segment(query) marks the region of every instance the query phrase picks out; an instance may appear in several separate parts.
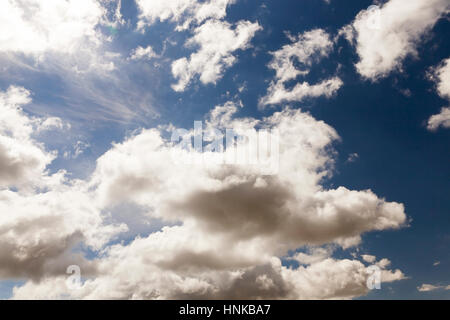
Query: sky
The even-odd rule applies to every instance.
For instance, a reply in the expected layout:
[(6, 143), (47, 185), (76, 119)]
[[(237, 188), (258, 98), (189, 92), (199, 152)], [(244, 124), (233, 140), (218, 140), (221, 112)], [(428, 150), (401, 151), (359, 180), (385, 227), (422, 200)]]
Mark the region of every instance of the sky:
[[(4, 0), (0, 4), (0, 299), (450, 299), (450, 193), (450, 43), (450, 3), (446, 0), (343, 0), (170, 0)], [(269, 148), (260, 139), (256, 148), (270, 154), (269, 165), (260, 158), (254, 163), (236, 161), (234, 153), (256, 147), (248, 137), (268, 131), (272, 144)], [(233, 145), (213, 144), (224, 139), (229, 131), (237, 137)], [(379, 288), (368, 285), (371, 280), (382, 282)]]

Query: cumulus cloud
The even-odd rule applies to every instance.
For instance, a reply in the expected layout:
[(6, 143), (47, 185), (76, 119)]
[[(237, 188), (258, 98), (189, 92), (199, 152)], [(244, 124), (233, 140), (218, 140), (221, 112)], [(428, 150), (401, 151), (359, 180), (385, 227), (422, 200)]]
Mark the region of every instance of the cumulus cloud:
[(431, 131), (435, 131), (440, 127), (446, 128), (450, 128), (450, 107), (446, 107), (442, 108), (439, 114), (434, 115), (429, 118), (427, 128)]
[(356, 65), (357, 70), (365, 79), (376, 80), (384, 77), (394, 70), (400, 70), (403, 60), (410, 55), (417, 55), (416, 47), (424, 37), (433, 27), (440, 18), (448, 12), (449, 4), (447, 0), (414, 0), (406, 2), (402, 0), (390, 0), (378, 8), (374, 7), (361, 11), (357, 16), (351, 26), (353, 35), (349, 35), (350, 28), (343, 29), (344, 33), (348, 39), (353, 39), (360, 60)]
[(252, 23), (248, 21), (239, 21), (233, 27), (230, 23), (214, 20), (210, 20), (195, 29), (193, 37), (186, 42), (186, 46), (191, 47), (200, 47), (188, 58), (185, 57), (177, 60), (172, 63), (172, 73), (174, 77), (179, 81), (171, 87), (176, 91), (184, 91), (195, 76), (199, 75), (200, 80), (203, 84), (214, 83), (223, 76), (224, 71), (235, 63), (237, 59), (233, 54), (236, 50), (246, 50), (249, 46), (249, 42), (257, 31), (262, 29), (258, 23)]
[[(450, 100), (450, 57), (441, 63), (438, 67), (432, 69), (429, 75), (430, 79), (436, 83), (437, 89), (438, 94), (444, 99)], [(429, 118), (427, 128), (431, 131), (435, 131), (441, 127), (446, 128), (450, 128), (450, 107), (443, 107), (439, 114), (434, 115)]]
[[(306, 98), (323, 96), (330, 97), (341, 87), (343, 83), (341, 79), (337, 77), (333, 77), (312, 85), (307, 82), (298, 83), (291, 89), (286, 88), (286, 82), (296, 79), (299, 76), (304, 76), (309, 74), (311, 66), (316, 62), (329, 55), (333, 47), (333, 43), (330, 39), (329, 35), (323, 30), (319, 29), (315, 29), (296, 36), (289, 36), (292, 43), (284, 46), (279, 50), (272, 52), (273, 58), (268, 67), (276, 71), (275, 80), (270, 83), (268, 90), (267, 95), (260, 99), (260, 105), (270, 105), (293, 101), (301, 101)], [(300, 63), (300, 67), (296, 66)]]
[[(367, 293), (366, 279), (370, 271), (358, 260), (335, 260), (330, 249), (313, 248), (309, 254), (298, 254), (292, 257), (303, 264), (294, 270), (283, 266), (280, 258), (301, 247), (339, 246), (346, 248), (359, 244), (361, 233), (377, 230), (395, 229), (404, 226), (406, 221), (403, 205), (378, 198), (371, 190), (353, 191), (346, 188), (325, 189), (320, 182), (332, 173), (331, 144), (339, 138), (334, 129), (300, 110), (286, 109), (262, 120), (234, 117), (240, 106), (230, 102), (215, 108), (207, 115), (205, 130), (232, 128), (236, 136), (249, 135), (260, 127), (283, 136), (279, 146), (279, 170), (269, 175), (258, 165), (213, 162), (213, 152), (206, 147), (204, 152), (166, 140), (159, 129), (144, 130), (115, 145), (97, 160), (97, 168), (88, 180), (69, 179), (63, 171), (51, 174), (46, 169), (53, 157), (45, 158), (39, 166), (26, 169), (36, 171), (36, 187), (15, 187), (24, 176), (13, 175), (4, 180), (0, 194), (0, 210), (9, 213), (0, 219), (0, 277), (25, 279), (27, 283), (14, 289), (14, 298), (119, 298), (123, 299), (166, 298), (282, 298), (309, 299), (350, 298)], [(0, 137), (6, 136), (39, 151), (38, 156), (48, 155), (43, 146), (32, 138), (38, 126), (47, 120), (28, 117), (19, 106), (30, 102), (29, 92), (22, 88), (12, 87), (0, 95), (1, 105), (4, 109), (0, 123)], [(116, 210), (125, 204), (141, 208), (140, 219), (148, 223), (159, 219), (166, 226), (145, 236), (139, 236), (141, 229), (134, 230), (119, 221)], [(84, 281), (79, 289), (69, 289), (64, 275), (67, 265), (80, 265)], [(386, 269), (390, 262), (384, 258), (377, 263), (382, 269), (382, 281), (389, 282), (404, 279), (403, 272)], [(237, 149), (223, 148), (215, 152), (226, 157), (238, 150), (248, 149), (250, 140), (237, 139)], [(112, 241), (125, 231), (132, 240), (126, 243)], [(82, 248), (88, 248), (98, 256), (88, 260)], [(12, 143), (4, 146), (6, 152), (16, 152)], [(187, 130), (188, 136), (197, 132)]]
[(49, 174), (47, 167), (56, 156), (53, 152), (46, 151), (43, 145), (34, 138), (35, 134), (41, 130), (58, 129), (61, 121), (54, 118), (34, 118), (27, 115), (20, 107), (31, 102), (30, 92), (20, 87), (11, 87), (5, 92), (0, 92), (0, 211), (6, 213), (0, 216), (0, 278), (21, 278), (38, 280), (45, 275), (62, 275), (70, 260), (75, 261), (85, 268), (88, 273), (96, 268), (80, 254), (69, 251), (81, 243), (87, 246), (98, 249), (116, 233), (124, 230), (124, 226), (104, 225), (100, 209), (96, 207), (79, 182), (66, 180), (64, 172)]
[[(145, 237), (137, 237), (127, 245), (122, 243), (104, 247), (102, 256), (90, 262), (95, 267), (78, 290), (68, 290), (61, 275), (45, 276), (39, 283), (30, 281), (14, 290), (14, 298), (48, 297), (146, 299), (159, 298), (267, 298), (317, 299), (350, 298), (368, 293), (366, 280), (371, 271), (358, 260), (339, 260), (332, 258), (332, 249), (316, 247), (330, 244), (345, 248), (359, 244), (361, 234), (368, 231), (400, 228), (406, 221), (403, 205), (381, 199), (369, 190), (353, 191), (344, 188), (326, 189), (321, 186), (321, 180), (332, 172), (332, 159), (328, 149), (339, 136), (332, 128), (300, 110), (286, 109), (262, 120), (233, 117), (239, 108), (231, 102), (212, 110), (206, 119), (207, 127), (232, 128), (240, 135), (259, 128), (278, 131), (283, 138), (280, 142), (279, 172), (268, 176), (258, 165), (226, 165), (208, 161), (196, 161), (208, 155), (209, 151), (203, 152), (165, 140), (157, 129), (145, 130), (118, 144), (98, 159), (96, 169), (88, 184), (94, 206), (109, 211), (121, 203), (130, 203), (145, 208), (148, 219), (157, 218), (171, 224)], [(294, 270), (283, 266), (280, 259), (290, 251), (305, 246), (314, 246), (309, 254), (297, 254), (290, 258), (303, 264)], [(383, 283), (405, 278), (400, 270), (386, 270), (388, 259), (382, 259), (379, 264)], [(223, 155), (234, 151), (228, 148), (219, 150)], [(238, 144), (243, 147), (249, 142), (244, 139)]]
[(188, 0), (174, 0), (170, 1), (160, 0), (136, 0), (140, 13), (140, 19), (138, 23), (138, 29), (142, 29), (153, 24), (157, 21), (166, 21), (166, 20), (177, 23), (177, 30), (183, 30), (188, 28), (192, 23), (199, 24), (208, 19), (221, 19), (225, 17), (227, 7), (235, 2), (235, 0), (210, 0), (206, 1)]

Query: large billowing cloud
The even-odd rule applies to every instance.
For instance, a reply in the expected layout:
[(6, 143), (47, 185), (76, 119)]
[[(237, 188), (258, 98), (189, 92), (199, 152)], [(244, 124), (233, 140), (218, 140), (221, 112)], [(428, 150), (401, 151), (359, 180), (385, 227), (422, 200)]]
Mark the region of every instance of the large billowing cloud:
[(446, 0), (413, 0), (409, 1), (399, 0), (390, 0), (379, 8), (372, 7), (359, 13), (352, 25), (354, 32), (356, 50), (360, 60), (356, 65), (357, 70), (364, 78), (375, 80), (386, 76), (394, 70), (400, 70), (404, 59), (408, 56), (417, 54), (416, 48), (426, 33), (430, 31), (439, 19), (449, 11), (449, 2)]
[[(279, 104), (283, 102), (301, 101), (306, 98), (323, 96), (330, 97), (341, 87), (343, 83), (341, 79), (337, 77), (333, 77), (323, 80), (316, 84), (311, 84), (305, 81), (297, 84), (292, 88), (286, 88), (286, 82), (294, 80), (299, 76), (304, 76), (309, 73), (313, 63), (329, 55), (333, 47), (333, 43), (327, 33), (323, 30), (319, 29), (315, 29), (301, 34), (296, 37), (290, 36), (292, 43), (284, 46), (280, 49), (272, 53), (273, 59), (268, 66), (276, 72), (275, 80), (271, 82), (266, 95), (259, 102), (261, 106)], [(300, 64), (300, 68), (296, 66), (296, 62)]]
[[(444, 99), (450, 100), (450, 57), (441, 63), (437, 68), (433, 69), (430, 75), (431, 79), (436, 82), (437, 90), (438, 94)], [(446, 128), (450, 128), (450, 107), (443, 107), (439, 114), (434, 115), (429, 118), (427, 128), (431, 131), (436, 131), (440, 127)]]
[[(347, 248), (360, 244), (361, 234), (368, 231), (394, 229), (404, 226), (406, 221), (403, 205), (378, 198), (371, 190), (353, 191), (343, 187), (328, 189), (322, 187), (322, 180), (332, 174), (332, 143), (340, 138), (333, 128), (301, 111), (286, 109), (262, 120), (233, 117), (238, 108), (231, 102), (212, 110), (205, 121), (205, 140), (213, 142), (210, 130), (232, 128), (236, 135), (250, 137), (261, 128), (281, 137), (278, 148), (266, 147), (260, 140), (260, 147), (265, 153), (280, 150), (270, 175), (261, 163), (220, 163), (217, 159), (233, 159), (240, 151), (251, 150), (250, 140), (238, 139), (236, 148), (219, 148), (214, 153), (205, 146), (204, 152), (166, 140), (164, 132), (154, 129), (144, 130), (114, 146), (97, 160), (97, 169), (88, 181), (72, 181), (60, 175), (48, 177), (47, 191), (24, 194), (5, 189), (1, 195), (12, 214), (2, 220), (0, 240), (8, 250), (3, 251), (0, 275), (33, 278), (13, 291), (15, 298), (199, 298), (350, 298), (368, 293), (366, 281), (372, 270), (358, 259), (334, 259), (331, 254), (337, 246)], [(116, 233), (125, 229), (117, 223), (117, 208), (126, 203), (140, 207), (145, 212), (147, 224), (159, 219), (167, 225), (156, 232), (139, 237), (140, 230), (128, 230), (132, 242), (108, 244)], [(85, 280), (79, 289), (68, 288), (63, 273), (68, 264), (79, 264)], [(378, 264), (382, 282), (404, 279), (403, 272), (387, 270), (389, 262), (383, 258)], [(91, 260), (72, 253), (70, 249), (83, 244), (102, 254)], [(282, 265), (281, 256), (299, 262), (299, 267), (292, 269)], [(294, 249), (312, 247), (309, 253), (286, 256)], [(199, 131), (183, 131), (184, 137), (190, 137)], [(328, 250), (313, 249), (326, 244)]]
[(199, 49), (188, 58), (185, 57), (177, 60), (172, 63), (172, 73), (174, 77), (179, 81), (171, 87), (176, 91), (184, 91), (195, 76), (199, 75), (200, 80), (203, 84), (214, 83), (223, 76), (224, 70), (232, 66), (237, 60), (233, 53), (238, 50), (243, 50), (248, 48), (250, 41), (256, 32), (261, 29), (258, 23), (252, 23), (248, 21), (240, 21), (234, 26), (226, 22), (215, 20), (209, 20), (194, 30), (194, 36), (187, 41), (186, 46), (191, 47), (199, 47)]

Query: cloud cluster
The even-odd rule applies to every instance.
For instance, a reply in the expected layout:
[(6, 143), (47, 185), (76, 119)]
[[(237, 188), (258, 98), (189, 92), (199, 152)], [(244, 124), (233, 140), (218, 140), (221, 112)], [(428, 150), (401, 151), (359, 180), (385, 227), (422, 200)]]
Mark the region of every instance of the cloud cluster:
[(445, 286), (426, 284), (422, 284), (421, 286), (417, 287), (417, 290), (420, 292), (428, 292), (438, 290), (450, 290), (450, 285)]
[(363, 77), (374, 81), (384, 77), (394, 70), (400, 70), (404, 59), (408, 56), (417, 54), (416, 47), (442, 16), (449, 12), (449, 4), (447, 0), (410, 0), (407, 4), (402, 0), (391, 0), (379, 7), (372, 7), (359, 13), (350, 27), (345, 29), (348, 38), (353, 39), (360, 60), (356, 65), (356, 69)]
[(284, 102), (297, 101), (301, 101), (306, 98), (323, 96), (330, 97), (341, 87), (343, 83), (341, 79), (337, 77), (333, 77), (312, 85), (307, 82), (298, 83), (291, 89), (286, 88), (285, 84), (289, 81), (294, 80), (299, 76), (304, 76), (308, 74), (313, 63), (329, 55), (334, 45), (329, 36), (323, 29), (316, 29), (301, 34), (296, 37), (290, 36), (291, 43), (272, 53), (273, 59), (268, 66), (276, 72), (275, 80), (271, 82), (266, 95), (259, 102), (261, 106), (278, 104)]
[(51, 0), (47, 1), (25, 0), (6, 0), (1, 3), (0, 18), (0, 52), (18, 52), (37, 55), (49, 51), (56, 51), (66, 53), (72, 53), (80, 49), (80, 42), (87, 40), (94, 42), (99, 42), (98, 33), (94, 30), (105, 14), (104, 9), (98, 1), (92, 0), (71, 0), (65, 1)]
[[(437, 92), (441, 97), (450, 101), (450, 57), (441, 63), (437, 68), (433, 69), (430, 75), (431, 79), (435, 81), (437, 85)], [(431, 131), (436, 131), (440, 127), (446, 128), (450, 128), (450, 107), (443, 107), (439, 114), (434, 115), (429, 118), (427, 128)]]
[[(163, 0), (137, 0), (138, 7), (140, 12), (138, 25), (138, 29), (142, 30), (158, 21), (170, 21), (176, 23), (176, 31), (189, 30), (194, 34), (186, 41), (185, 46), (196, 50), (188, 57), (183, 57), (172, 62), (171, 68), (173, 77), (179, 81), (172, 85), (173, 90), (180, 92), (184, 90), (197, 75), (203, 84), (215, 83), (222, 77), (225, 70), (233, 65), (237, 59), (233, 53), (238, 50), (243, 50), (249, 48), (249, 42), (257, 31), (262, 29), (257, 22), (253, 23), (242, 20), (232, 24), (224, 21), (227, 7), (235, 2), (235, 0), (210, 0), (206, 1), (186, 0), (167, 1)], [(133, 57), (153, 55), (152, 52), (146, 52), (138, 48)]]
[[(332, 259), (332, 250), (317, 250), (293, 256), (301, 265), (294, 269), (283, 266), (281, 258), (297, 248), (330, 245), (346, 248), (359, 244), (361, 233), (403, 227), (406, 222), (403, 204), (382, 200), (369, 190), (352, 191), (345, 188), (325, 189), (320, 182), (332, 173), (332, 160), (331, 144), (339, 138), (332, 128), (300, 110), (286, 109), (262, 120), (233, 117), (238, 107), (230, 102), (211, 111), (206, 120), (207, 126), (216, 126), (220, 129), (231, 128), (240, 135), (261, 128), (279, 132), (281, 137), (279, 149), (279, 172), (268, 176), (258, 165), (226, 165), (202, 160), (210, 151), (201, 152), (166, 140), (158, 129), (144, 130), (114, 146), (97, 160), (97, 167), (92, 177), (85, 181), (69, 181), (62, 172), (47, 178), (46, 190), (27, 194), (6, 189), (1, 193), (2, 203), (13, 213), (0, 222), (2, 248), (9, 248), (1, 253), (0, 276), (29, 278), (25, 284), (14, 289), (14, 298), (118, 298), (122, 299), (167, 298), (350, 298), (367, 293), (366, 280), (371, 271), (360, 260)], [(167, 226), (142, 238), (137, 230), (129, 230), (130, 242), (112, 244), (111, 239), (126, 228), (117, 222), (116, 208), (127, 203), (143, 208), (148, 223), (160, 219)], [(84, 281), (79, 289), (69, 290), (62, 274), (69, 264), (80, 264)], [(379, 262), (383, 282), (404, 279), (403, 272), (387, 270), (388, 263)], [(96, 258), (89, 260), (72, 252), (80, 244), (100, 253)], [(239, 146), (246, 147), (248, 140), (239, 141)], [(218, 152), (227, 154), (234, 151), (228, 148)]]

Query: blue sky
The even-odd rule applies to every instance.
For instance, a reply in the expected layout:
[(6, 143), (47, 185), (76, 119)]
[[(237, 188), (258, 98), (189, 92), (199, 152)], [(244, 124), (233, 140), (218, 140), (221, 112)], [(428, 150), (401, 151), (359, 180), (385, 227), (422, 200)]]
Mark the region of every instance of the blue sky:
[[(87, 273), (83, 288), (71, 293), (73, 298), (106, 298), (105, 291), (115, 292), (113, 298), (195, 298), (213, 285), (223, 297), (230, 297), (231, 288), (245, 285), (228, 277), (238, 270), (249, 279), (276, 258), (283, 262), (279, 285), (272, 271), (257, 276), (255, 282), (268, 278), (277, 290), (255, 293), (247, 298), (310, 298), (409, 299), (450, 298), (449, 255), (450, 237), (449, 200), (450, 120), (443, 110), (450, 104), (450, 68), (449, 11), (446, 0), (385, 1), (335, 0), (269, 1), (184, 1), (178, 11), (159, 11), (148, 1), (81, 1), (87, 12), (74, 5), (62, 6), (58, 12), (41, 7), (27, 16), (18, 1), (9, 0), (7, 10), (19, 10), (18, 25), (31, 24), (13, 35), (0, 30), (0, 86), (2, 107), (22, 111), (23, 127), (34, 131), (23, 139), (3, 128), (1, 134), (40, 150), (35, 156), (40, 166), (21, 169), (26, 174), (1, 181), (6, 174), (0, 172), (0, 184), (6, 208), (14, 217), (16, 208), (49, 211), (48, 215), (78, 226), (71, 229), (64, 221), (61, 238), (53, 234), (51, 227), (38, 228), (45, 214), (34, 219), (37, 227), (23, 232), (15, 227), (26, 220), (26, 212), (3, 222), (17, 238), (2, 234), (0, 242), (25, 255), (22, 261), (1, 252), (4, 261), (13, 260), (18, 271), (12, 272), (8, 261), (0, 265), (0, 296), (22, 298), (67, 297), (63, 288), (66, 265), (79, 264)], [(170, 125), (191, 130), (195, 120), (214, 123), (208, 114), (217, 106), (234, 106), (232, 126), (249, 118), (263, 121), (286, 108), (294, 111), (275, 127), (299, 118), (311, 125), (311, 135), (300, 128), (292, 135), (293, 144), (323, 133), (330, 142), (300, 150), (299, 157), (327, 158), (327, 175), (313, 184), (325, 193), (342, 187), (359, 192), (350, 196), (365, 197), (370, 188), (378, 204), (338, 215), (350, 224), (339, 228), (334, 239), (328, 235), (298, 240), (281, 238), (282, 227), (269, 237), (263, 231), (254, 238), (271, 260), (250, 252), (256, 245), (228, 230), (217, 239), (211, 226), (221, 222), (212, 221), (189, 211), (228, 210), (220, 197), (232, 187), (222, 181), (220, 191), (176, 168), (166, 167), (160, 155), (153, 157), (139, 139), (149, 139), (147, 130)], [(177, 240), (197, 231), (219, 247), (243, 244), (243, 249), (223, 254), (237, 265), (207, 264), (199, 270), (181, 260), (187, 253), (175, 251)], [(320, 89), (318, 94), (305, 93), (271, 104), (262, 103), (272, 85), (279, 84), (287, 93), (301, 83), (313, 86), (329, 79), (339, 82), (336, 89)], [(378, 264), (384, 257), (391, 262), (381, 268), (388, 279), (381, 289), (368, 291), (355, 281), (371, 261), (361, 255), (375, 256)], [(298, 46), (288, 59), (294, 68), (306, 72), (279, 83), (272, 63), (276, 52), (297, 42)], [(84, 12), (73, 19), (80, 28), (51, 35), (64, 21), (39, 21), (46, 15), (78, 12)], [(351, 220), (369, 211), (393, 220), (380, 227)], [(327, 267), (327, 263), (343, 272), (315, 282), (308, 278), (308, 272)], [(208, 34), (206, 27), (218, 26), (235, 31), (242, 22), (242, 44), (237, 37), (229, 42), (224, 33)], [(174, 71), (174, 62), (187, 58), (180, 75), (192, 70), (188, 84), (176, 92), (174, 85), (181, 78)], [(186, 252), (200, 250), (204, 259), (216, 259), (211, 248), (186, 239)], [(157, 272), (201, 283), (206, 287), (183, 284), (177, 288)], [(128, 282), (124, 269), (136, 270), (137, 283), (121, 293), (121, 281)], [(11, 86), (28, 89), (28, 103), (10, 103), (20, 93), (9, 91)], [(298, 181), (296, 197), (322, 198)], [(133, 257), (151, 255), (168, 263), (135, 264)], [(218, 5), (202, 20), (196, 16), (205, 2)], [(208, 45), (214, 48), (199, 58), (206, 59), (198, 67), (190, 59)], [(404, 204), (404, 212), (377, 212), (390, 203)], [(181, 216), (163, 211), (177, 200), (185, 211)], [(168, 191), (148, 186), (160, 180), (174, 181)], [(260, 173), (244, 174), (238, 169), (232, 176), (260, 180)], [(186, 45), (204, 27), (206, 40)], [(361, 239), (349, 246), (342, 245), (342, 238), (359, 235)], [(273, 189), (269, 178), (268, 197), (284, 182), (293, 182), (283, 176)], [(133, 56), (137, 47), (151, 48), (152, 55)], [(318, 28), (323, 32), (308, 42), (301, 37)], [(119, 257), (130, 265), (107, 269)], [(288, 294), (281, 289), (290, 281), (298, 283)], [(332, 280), (343, 276), (344, 288), (335, 288)], [(304, 170), (314, 172), (314, 182), (322, 168), (318, 165)], [(210, 64), (219, 47), (227, 52)], [(368, 25), (366, 13), (374, 16), (378, 25)], [(87, 198), (92, 208), (75, 210)], [(365, 225), (350, 235), (344, 232), (359, 224)], [(315, 261), (310, 263), (296, 255), (300, 251)], [(437, 127), (431, 127), (431, 116), (439, 114)], [(22, 200), (11, 205), (9, 191)], [(184, 271), (167, 267), (176, 260)], [(59, 119), (47, 129), (44, 119)], [(65, 170), (65, 179), (56, 181), (59, 170)], [(300, 266), (305, 268), (292, 275), (288, 269)], [(215, 76), (207, 73), (219, 65), (221, 69)], [(52, 150), (58, 153), (50, 160), (43, 160)], [(53, 243), (66, 243), (63, 249), (54, 249)], [(321, 293), (329, 284), (332, 297)], [(160, 230), (165, 240), (151, 238)], [(148, 249), (169, 245), (163, 252)], [(162, 176), (149, 177), (159, 167)], [(288, 247), (275, 246), (276, 241), (289, 243)], [(336, 131), (335, 138), (322, 124)], [(69, 214), (86, 217), (80, 222)], [(16, 122), (6, 117), (2, 125)], [(38, 243), (42, 244), (41, 255), (36, 252)], [(65, 197), (78, 202), (72, 207)], [(308, 209), (302, 204), (297, 204), (300, 211)], [(84, 225), (87, 220), (95, 222), (90, 227)], [(328, 205), (339, 207), (337, 199)], [(67, 36), (68, 44), (57, 38)], [(118, 224), (128, 225), (126, 233)], [(37, 36), (46, 27), (42, 40)], [(48, 197), (42, 204), (39, 197)]]

